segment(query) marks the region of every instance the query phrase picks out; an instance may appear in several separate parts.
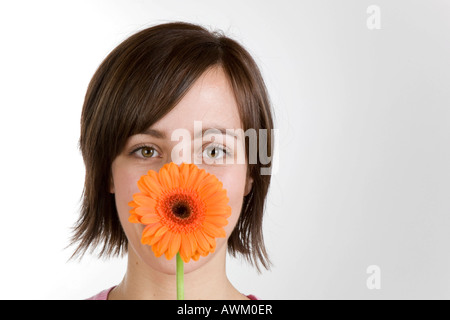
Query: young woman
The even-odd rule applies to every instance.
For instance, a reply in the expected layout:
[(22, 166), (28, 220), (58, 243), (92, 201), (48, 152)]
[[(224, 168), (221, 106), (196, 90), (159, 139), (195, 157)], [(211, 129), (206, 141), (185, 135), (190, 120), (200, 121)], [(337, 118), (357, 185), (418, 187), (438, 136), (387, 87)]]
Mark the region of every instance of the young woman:
[[(248, 52), (235, 41), (217, 32), (211, 32), (197, 25), (179, 22), (157, 25), (141, 31), (127, 39), (111, 52), (97, 70), (88, 87), (82, 112), (80, 146), (86, 168), (85, 184), (80, 218), (74, 228), (73, 243), (79, 244), (73, 256), (81, 256), (88, 250), (101, 246), (100, 256), (128, 254), (128, 267), (122, 282), (101, 292), (91, 299), (176, 299), (175, 259), (167, 260), (164, 256), (156, 257), (149, 246), (141, 243), (142, 225), (130, 223), (130, 202), (138, 191), (137, 181), (150, 170), (158, 171), (167, 163), (191, 162), (220, 180), (227, 192), (232, 213), (225, 228), (226, 238), (217, 238), (215, 252), (184, 265), (185, 299), (253, 299), (252, 295), (243, 295), (228, 280), (225, 269), (227, 251), (234, 256), (241, 254), (259, 270), (259, 264), (268, 269), (270, 264), (263, 241), (262, 224), (265, 201), (270, 181), (270, 174), (261, 174), (262, 169), (270, 168), (270, 164), (257, 158), (260, 141), (265, 141), (268, 154), (272, 154), (272, 135), (273, 123), (271, 109), (266, 89), (258, 67)], [(191, 134), (180, 139), (173, 138), (180, 129)], [(245, 161), (238, 161), (240, 149), (245, 151)], [(251, 133), (258, 139), (253, 141)], [(183, 152), (173, 152), (181, 148)]]

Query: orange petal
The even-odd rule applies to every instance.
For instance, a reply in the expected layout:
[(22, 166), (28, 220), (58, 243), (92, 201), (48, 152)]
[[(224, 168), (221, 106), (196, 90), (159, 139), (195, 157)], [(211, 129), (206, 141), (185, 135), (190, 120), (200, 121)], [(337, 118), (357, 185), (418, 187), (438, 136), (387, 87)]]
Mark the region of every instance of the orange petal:
[(151, 224), (156, 223), (160, 221), (160, 217), (158, 215), (154, 214), (148, 214), (146, 215), (141, 217), (140, 222), (143, 224)]
[(200, 190), (199, 191), (205, 201), (209, 201), (211, 197), (220, 192), (221, 188), (220, 190), (219, 186), (212, 184), (209, 188), (205, 188)]
[(191, 246), (191, 253), (194, 254), (197, 249), (198, 246), (197, 243), (194, 233), (188, 233), (187, 235), (189, 239), (189, 242)]
[(157, 181), (158, 177), (158, 172), (157, 172), (153, 170), (149, 170), (147, 173), (147, 175), (149, 179)]
[(150, 194), (160, 194), (162, 191), (162, 187), (157, 179), (154, 179), (147, 175), (147, 176), (140, 177), (142, 178), (138, 181), (138, 186), (141, 191)]
[(205, 221), (207, 221), (209, 223), (213, 224), (218, 227), (222, 227), (227, 225), (228, 223), (227, 219), (225, 217), (218, 215), (206, 215), (205, 217)]
[(146, 237), (153, 236), (158, 229), (162, 226), (159, 222), (154, 224), (148, 225), (146, 226), (143, 231), (143, 238), (144, 236)]
[(200, 254), (197, 250), (196, 252), (192, 257), (192, 258), (194, 261), (198, 261), (200, 256)]
[(161, 237), (149, 236), (151, 237), (146, 237), (146, 239), (148, 239), (146, 244), (149, 244), (147, 245), (152, 246), (157, 243), (162, 239), (162, 235)]
[(139, 193), (141, 194), (137, 194), (133, 195), (133, 200), (135, 201), (132, 203), (136, 205), (133, 207), (146, 207), (153, 208), (156, 206), (157, 202), (156, 200), (146, 195)]
[(210, 188), (212, 185), (216, 185), (219, 180), (218, 180), (216, 176), (210, 174), (206, 176), (205, 176), (203, 180), (199, 183), (198, 188), (201, 191), (203, 191)]
[(212, 237), (209, 236), (205, 234), (205, 238), (206, 238), (210, 246), (210, 250), (213, 250), (214, 252), (214, 248), (216, 247), (216, 238)]
[(164, 166), (160, 171), (158, 176), (158, 180), (160, 184), (163, 189), (171, 189), (172, 187), (172, 183), (170, 175), (170, 171), (168, 170), (170, 167), (171, 166), (167, 167)]
[(204, 221), (203, 224), (203, 230), (212, 237), (226, 237), (226, 234), (223, 228), (219, 228), (212, 224), (206, 221)]
[(138, 206), (134, 201), (132, 201), (128, 203), (128, 206), (135, 208)]
[(168, 232), (161, 237), (159, 249), (161, 252), (161, 254), (167, 252), (171, 239), (174, 233)]
[(187, 163), (183, 163), (180, 165), (179, 174), (180, 181), (179, 182), (179, 186), (183, 188), (186, 187), (189, 177), (190, 169), (189, 165), (185, 164)]
[(171, 187), (174, 188), (179, 187), (180, 185), (180, 169), (176, 164), (172, 162), (169, 166), (168, 169), (169, 175), (171, 182)]
[(174, 233), (173, 237), (170, 242), (168, 250), (166, 253), (166, 258), (170, 260), (171, 259), (175, 256), (178, 251), (179, 253), (181, 242), (181, 234), (177, 233)]
[(164, 251), (160, 250), (161, 244), (161, 238), (156, 238), (159, 240), (153, 241), (153, 238), (149, 243), (149, 245), (151, 245), (152, 250), (155, 254), (157, 257), (162, 255)]
[(138, 220), (138, 216), (134, 215), (130, 215), (132, 216), (129, 216), (128, 221), (131, 223), (140, 223), (139, 218)]
[(190, 174), (186, 183), (187, 186), (194, 187), (198, 186), (201, 181), (205, 178), (204, 169), (200, 170), (196, 169), (198, 170), (191, 170)]
[(151, 214), (155, 214), (155, 210), (156, 211), (154, 208), (142, 207), (138, 207), (133, 210), (135, 210), (135, 214), (140, 215), (138, 216), (143, 216)]
[(141, 239), (141, 243), (143, 244), (150, 245), (150, 246), (154, 244), (155, 243), (161, 239), (156, 237), (155, 237), (152, 235), (148, 236), (143, 234)]
[(182, 256), (183, 261), (187, 263), (190, 259), (192, 255), (190, 240), (187, 234), (183, 235), (182, 234), (181, 240), (180, 253), (181, 258)]
[(154, 253), (156, 257), (160, 257), (164, 252), (160, 250), (159, 249), (159, 243), (157, 243), (151, 246), (152, 250)]
[(203, 234), (202, 232), (195, 232), (194, 235), (197, 242), (199, 251), (205, 251), (209, 250), (209, 244), (207, 240)]
[(206, 208), (207, 216), (215, 217), (216, 216), (220, 216), (226, 218), (228, 218), (231, 214), (231, 207), (225, 205), (219, 206), (213, 205), (215, 206), (211, 206), (207, 204), (206, 203)]
[(227, 196), (226, 192), (224, 189), (216, 188), (217, 189), (212, 188), (213, 192), (209, 189), (205, 191), (199, 191), (205, 201), (210, 203), (213, 204), (218, 204), (222, 205), (224, 204), (228, 204), (229, 200)]
[(166, 233), (169, 229), (167, 226), (163, 225), (155, 234), (154, 236), (156, 237), (160, 237)]
[(229, 218), (231, 216), (232, 212), (232, 210), (230, 206), (226, 206), (225, 208), (226, 214), (225, 212), (224, 217)]

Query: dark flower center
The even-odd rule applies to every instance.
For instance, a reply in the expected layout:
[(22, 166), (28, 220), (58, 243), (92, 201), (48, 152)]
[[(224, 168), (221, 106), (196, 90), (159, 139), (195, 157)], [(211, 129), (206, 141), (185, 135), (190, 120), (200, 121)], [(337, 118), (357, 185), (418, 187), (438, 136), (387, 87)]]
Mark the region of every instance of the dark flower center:
[(175, 216), (181, 219), (185, 219), (189, 217), (191, 215), (191, 211), (189, 206), (188, 203), (187, 203), (183, 201), (177, 201), (172, 207), (172, 211)]

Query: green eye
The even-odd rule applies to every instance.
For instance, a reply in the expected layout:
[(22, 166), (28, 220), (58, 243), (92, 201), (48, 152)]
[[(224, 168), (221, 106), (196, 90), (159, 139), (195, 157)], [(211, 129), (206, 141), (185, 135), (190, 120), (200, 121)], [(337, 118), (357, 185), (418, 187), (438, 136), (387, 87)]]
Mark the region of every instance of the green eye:
[(210, 156), (212, 158), (216, 158), (218, 154), (218, 152), (217, 148), (213, 148), (208, 151), (208, 156)]
[(155, 149), (151, 147), (142, 147), (140, 152), (143, 157), (146, 158), (150, 158), (152, 157), (157, 153)]
[(218, 159), (223, 157), (226, 155), (226, 151), (223, 149), (219, 147), (215, 146), (210, 146), (212, 147), (209, 147), (204, 151), (207, 158), (212, 159)]

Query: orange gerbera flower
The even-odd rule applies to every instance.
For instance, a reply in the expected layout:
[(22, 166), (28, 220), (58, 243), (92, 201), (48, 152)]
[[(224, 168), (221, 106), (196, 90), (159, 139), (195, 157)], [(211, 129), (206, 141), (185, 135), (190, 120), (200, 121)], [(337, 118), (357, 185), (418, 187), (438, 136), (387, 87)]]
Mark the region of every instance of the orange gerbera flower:
[(142, 223), (146, 226), (142, 234), (141, 243), (150, 245), (157, 258), (164, 253), (167, 259), (171, 259), (179, 252), (183, 261), (187, 262), (191, 259), (198, 260), (200, 256), (205, 256), (214, 251), (216, 246), (216, 237), (226, 237), (224, 226), (228, 223), (227, 219), (231, 214), (231, 209), (228, 205), (229, 200), (222, 183), (214, 175), (207, 173), (204, 169), (200, 169), (194, 164), (187, 164), (183, 163), (179, 166), (172, 162), (163, 166), (158, 173), (151, 170), (139, 179), (138, 186), (141, 192), (133, 195), (133, 200), (128, 204), (131, 207), (129, 221), (133, 223)]

